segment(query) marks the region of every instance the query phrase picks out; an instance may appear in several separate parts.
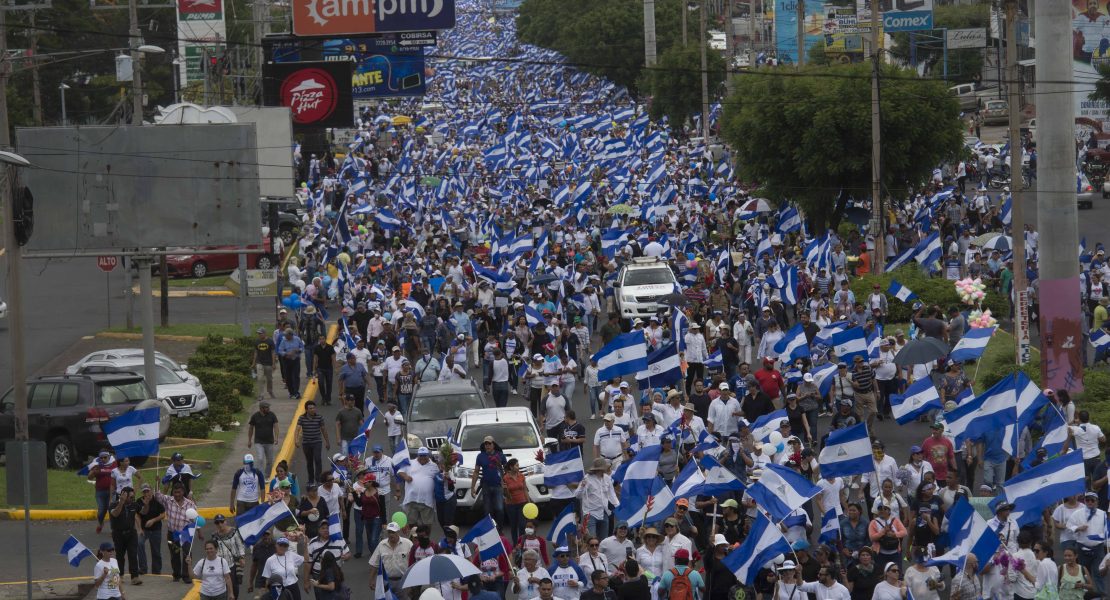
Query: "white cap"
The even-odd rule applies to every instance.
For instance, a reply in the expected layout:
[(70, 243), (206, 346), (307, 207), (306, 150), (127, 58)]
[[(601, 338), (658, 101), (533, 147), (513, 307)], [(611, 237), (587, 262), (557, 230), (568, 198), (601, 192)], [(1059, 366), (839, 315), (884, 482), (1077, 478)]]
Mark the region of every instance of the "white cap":
[(714, 546), (721, 545), (728, 545), (727, 539), (721, 534), (716, 534), (714, 538)]
[(392, 521), (387, 525), (386, 530), (390, 532), (400, 532), (401, 528), (399, 524)]
[(254, 458), (252, 454), (248, 453), (244, 455), (243, 460), (244, 463), (252, 463), (254, 462)]

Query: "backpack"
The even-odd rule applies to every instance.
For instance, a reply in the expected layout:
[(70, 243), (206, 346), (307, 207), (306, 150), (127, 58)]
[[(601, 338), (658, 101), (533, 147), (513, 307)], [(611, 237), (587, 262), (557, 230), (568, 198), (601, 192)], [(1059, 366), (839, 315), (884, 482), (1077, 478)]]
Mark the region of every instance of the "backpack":
[(670, 570), (673, 578), (670, 585), (668, 598), (671, 600), (694, 600), (693, 587), (689, 576), (692, 570), (689, 566), (680, 574), (675, 567)]

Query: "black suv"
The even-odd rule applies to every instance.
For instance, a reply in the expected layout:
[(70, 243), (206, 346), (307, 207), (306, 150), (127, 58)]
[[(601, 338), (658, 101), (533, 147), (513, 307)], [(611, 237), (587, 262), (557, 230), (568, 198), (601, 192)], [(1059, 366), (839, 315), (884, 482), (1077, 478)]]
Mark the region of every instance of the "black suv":
[[(159, 400), (150, 398), (142, 377), (134, 374), (105, 373), (97, 374), (43, 376), (28, 380), (28, 422), (30, 439), (47, 442), (47, 455), (50, 466), (60, 469), (76, 469), (82, 466), (87, 457), (94, 456), (107, 444), (107, 439), (100, 426), (104, 422), (128, 411), (155, 407), (160, 407), (159, 438), (164, 438), (169, 426), (170, 413)], [(15, 439), (14, 411), (14, 400), (10, 389), (0, 400), (0, 439)], [(132, 464), (140, 468), (148, 457), (132, 457)]]

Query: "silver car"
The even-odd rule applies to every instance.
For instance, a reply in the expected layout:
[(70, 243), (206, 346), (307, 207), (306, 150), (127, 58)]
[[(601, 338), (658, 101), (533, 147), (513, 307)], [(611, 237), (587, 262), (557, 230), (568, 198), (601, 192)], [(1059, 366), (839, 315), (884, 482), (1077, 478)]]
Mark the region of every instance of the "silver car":
[(457, 419), (465, 410), (485, 408), (486, 404), (485, 397), (478, 385), (472, 380), (448, 381), (422, 383), (415, 393), (404, 416), (407, 430), (406, 443), (413, 457), (420, 446), (426, 447), (434, 452), (450, 438)]

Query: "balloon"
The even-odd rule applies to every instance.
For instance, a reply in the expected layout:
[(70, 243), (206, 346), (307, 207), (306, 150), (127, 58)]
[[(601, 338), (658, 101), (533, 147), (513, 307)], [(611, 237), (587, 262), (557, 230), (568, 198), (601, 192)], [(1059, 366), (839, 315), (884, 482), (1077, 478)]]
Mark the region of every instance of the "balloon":
[(195, 520), (199, 515), (198, 510), (191, 508), (186, 511), (185, 515), (188, 520)]
[(769, 441), (770, 445), (774, 446), (778, 446), (783, 440), (782, 434), (777, 431), (772, 431), (769, 435)]
[(403, 529), (407, 524), (407, 517), (405, 513), (401, 511), (397, 511), (391, 516), (391, 521), (397, 523)]
[(196, 519), (196, 526), (199, 527), (203, 527), (206, 523), (206, 519), (202, 516), (198, 516)]
[(534, 519), (538, 517), (539, 511), (537, 505), (530, 502), (525, 504), (522, 510), (523, 516), (528, 519)]

